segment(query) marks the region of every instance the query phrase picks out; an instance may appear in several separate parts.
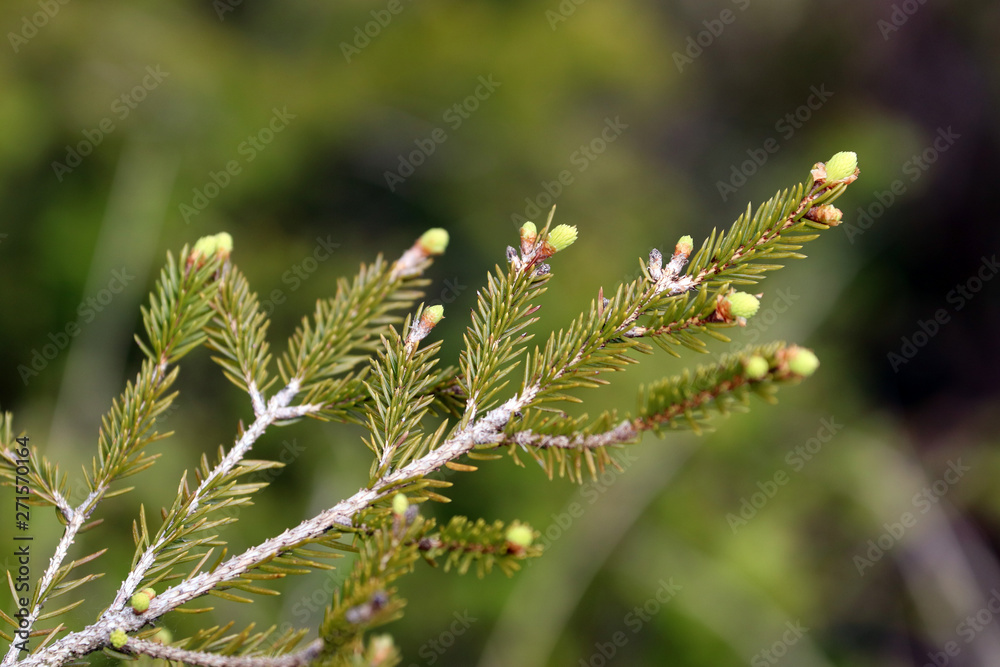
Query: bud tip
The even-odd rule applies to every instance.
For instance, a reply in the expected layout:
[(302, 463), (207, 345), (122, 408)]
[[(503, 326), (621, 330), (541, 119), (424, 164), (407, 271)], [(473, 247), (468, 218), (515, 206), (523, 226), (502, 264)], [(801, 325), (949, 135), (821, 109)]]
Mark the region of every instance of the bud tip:
[(734, 317), (750, 318), (759, 310), (759, 300), (753, 295), (743, 292), (735, 292), (726, 297), (729, 304), (730, 314)]
[(769, 364), (761, 355), (752, 355), (745, 363), (745, 373), (747, 377), (753, 380), (758, 380), (762, 379), (766, 376), (769, 369)]
[(443, 305), (435, 305), (427, 308), (423, 311), (422, 318), (429, 325), (433, 326), (440, 322), (443, 317)]
[(417, 242), (423, 250), (429, 255), (439, 255), (445, 252), (450, 239), (449, 233), (444, 228), (433, 228), (426, 231)]
[(150, 600), (149, 596), (141, 591), (133, 595), (130, 599), (130, 605), (136, 613), (143, 613), (149, 608)]
[(829, 159), (826, 163), (826, 177), (828, 181), (838, 181), (846, 179), (854, 175), (858, 165), (857, 156), (855, 152), (838, 152)]
[(548, 236), (547, 241), (553, 248), (557, 252), (566, 248), (577, 240), (578, 234), (576, 226), (561, 224), (552, 229)]
[(820, 363), (816, 355), (809, 349), (795, 346), (789, 349), (788, 360), (788, 368), (792, 372), (803, 377), (809, 377), (815, 372)]
[(507, 542), (521, 549), (529, 547), (533, 540), (533, 532), (529, 526), (516, 523), (509, 527), (505, 535)]
[(127, 642), (128, 638), (127, 634), (122, 629), (115, 629), (110, 634), (109, 638), (112, 646), (116, 649), (120, 649), (124, 647)]

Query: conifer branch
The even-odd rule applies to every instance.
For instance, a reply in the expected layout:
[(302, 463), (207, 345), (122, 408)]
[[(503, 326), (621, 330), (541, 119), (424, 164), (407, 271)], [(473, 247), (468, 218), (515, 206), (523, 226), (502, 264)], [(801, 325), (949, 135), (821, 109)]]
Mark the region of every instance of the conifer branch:
[(282, 378), (287, 383), (296, 377), (304, 393), (304, 402), (327, 406), (314, 416), (324, 419), (353, 420), (349, 412), (366, 397), (360, 378), (351, 373), (378, 348), (380, 337), (388, 332), (388, 327), (401, 321), (400, 311), (410, 308), (423, 293), (419, 290), (427, 281), (418, 278), (431, 263), (431, 258), (444, 252), (448, 243), (448, 233), (442, 229), (432, 229), (427, 232), (392, 265), (388, 265), (380, 255), (370, 267), (363, 265), (352, 284), (342, 278), (338, 283), (334, 298), (318, 301), (312, 318), (305, 318), (289, 340), (288, 351), (279, 359), (278, 366)]
[[(74, 567), (90, 560), (93, 556), (62, 566), (72, 545), (101, 500), (107, 496), (113, 482), (125, 476), (138, 473), (152, 465), (154, 458), (145, 456), (142, 451), (145, 446), (165, 436), (152, 432), (156, 419), (172, 402), (173, 395), (163, 396), (177, 376), (176, 370), (167, 373), (168, 364), (175, 362), (203, 340), (202, 327), (209, 317), (208, 305), (216, 288), (215, 276), (228, 256), (228, 250), (216, 252), (214, 246), (209, 253), (197, 246), (191, 252), (185, 247), (181, 254), (186, 263), (182, 268), (168, 252), (167, 267), (162, 271), (157, 296), (151, 298), (150, 310), (143, 309), (144, 320), (149, 337), (149, 345), (139, 344), (147, 356), (135, 381), (129, 383), (121, 396), (113, 401), (112, 408), (104, 418), (98, 441), (99, 459), (94, 461), (92, 472), (87, 477), (90, 493), (77, 508), (60, 507), (66, 522), (63, 533), (46, 568), (36, 586), (31, 611), (19, 624), (19, 630), (27, 636), (40, 616), (45, 603), (59, 585), (64, 590), (97, 578), (91, 575), (69, 582), (62, 582)], [(1, 664), (12, 665), (19, 652), (17, 643), (12, 642)]]
[[(508, 432), (503, 441), (496, 443), (495, 447), (512, 446), (540, 449), (594, 449), (636, 442), (644, 431), (689, 426), (699, 432), (712, 406), (724, 415), (732, 407), (745, 404), (750, 393), (755, 393), (770, 401), (777, 384), (797, 382), (808, 375), (789, 362), (803, 352), (800, 348), (779, 343), (749, 349), (734, 355), (725, 355), (719, 363), (711, 367), (702, 367), (692, 376), (686, 373), (654, 384), (643, 390), (640, 416), (620, 421), (612, 428), (595, 433), (580, 433), (581, 427), (575, 419), (564, 420), (569, 434), (539, 432), (529, 429)], [(751, 358), (761, 358), (767, 365), (765, 369), (749, 368)], [(550, 432), (563, 430), (559, 419), (545, 426)]]
[(122, 648), (139, 655), (146, 655), (153, 658), (203, 667), (303, 667), (317, 658), (324, 648), (324, 641), (318, 638), (297, 652), (275, 656), (238, 656), (189, 650), (139, 638), (129, 637)]
[[(120, 588), (110, 609), (122, 609), (138, 589), (144, 578), (168, 546), (186, 536), (193, 530), (184, 528), (198, 512), (206, 496), (219, 485), (219, 480), (231, 472), (243, 459), (268, 426), (278, 421), (304, 416), (318, 411), (322, 407), (315, 405), (302, 405), (289, 408), (287, 405), (297, 393), (297, 384), (294, 380), (268, 402), (267, 407), (243, 433), (232, 448), (201, 482), (194, 492), (189, 495), (184, 505), (178, 506), (166, 516), (157, 538), (144, 550)], [(185, 550), (190, 552), (192, 545), (186, 544)], [(255, 392), (255, 388), (251, 383), (250, 390)]]
[[(529, 454), (551, 474), (556, 470), (575, 478), (616, 463), (607, 450), (638, 439), (642, 432), (684, 428), (700, 431), (714, 413), (744, 408), (752, 393), (771, 401), (778, 385), (808, 377), (819, 364), (810, 350), (781, 344), (752, 348), (722, 358), (721, 362), (644, 387), (636, 416), (623, 419), (610, 412), (589, 423), (546, 408), (547, 402), (579, 400), (569, 390), (606, 384), (600, 374), (637, 362), (630, 353), (654, 351), (648, 340), (670, 351), (679, 344), (700, 351), (704, 335), (727, 341), (719, 329), (742, 324), (758, 310), (757, 296), (734, 291), (732, 285), (755, 283), (762, 272), (779, 267), (760, 261), (796, 257), (800, 244), (840, 221), (840, 212), (829, 205), (857, 175), (855, 157), (845, 153), (813, 168), (811, 183), (779, 194), (752, 213), (748, 209), (725, 234), (712, 233), (693, 258), (691, 237), (681, 237), (665, 267), (659, 251), (652, 252), (640, 278), (622, 285), (606, 300), (602, 290), (589, 309), (525, 357), (521, 388), (505, 400), (498, 398), (507, 374), (518, 366), (537, 307), (532, 304), (552, 275), (547, 260), (576, 240), (576, 227), (524, 224), (519, 249), (507, 248), (508, 267), (490, 273), (467, 331), (459, 369), (436, 370), (438, 343), (419, 347), (442, 314), (440, 307), (421, 309), (397, 331), (401, 313), (420, 297), (421, 273), (448, 242), (444, 230), (429, 230), (391, 266), (379, 258), (352, 282), (341, 280), (334, 298), (318, 303), (314, 316), (303, 320), (277, 365), (285, 386), (269, 398), (267, 323), (243, 275), (226, 262), (232, 243), (226, 234), (200, 240), (181, 268), (171, 257), (143, 319), (150, 341), (140, 344), (148, 359), (105, 418), (87, 498), (79, 508), (69, 508), (58, 470), (43, 459), (32, 462), (39, 500), (59, 507), (68, 525), (40, 585), (28, 629), (38, 620), (45, 600), (73, 589), (98, 575), (62, 582), (71, 570), (101, 553), (61, 566), (76, 535), (87, 528), (90, 514), (114, 481), (147, 468), (154, 461), (142, 448), (161, 437), (154, 429), (156, 418), (174, 399), (167, 392), (178, 370), (168, 368), (187, 351), (206, 341), (229, 379), (248, 393), (256, 419), (211, 466), (203, 454), (193, 492), (182, 477), (177, 496), (153, 538), (142, 508), (132, 530), (137, 546), (132, 568), (112, 603), (94, 624), (42, 646), (18, 665), (56, 667), (106, 646), (208, 667), (293, 667), (315, 661), (333, 664), (375, 663), (397, 657), (390, 641), (375, 637), (365, 649), (364, 632), (399, 616), (404, 604), (391, 585), (421, 558), (464, 572), (475, 565), (481, 575), (494, 566), (509, 574), (538, 551), (528, 526), (454, 517), (439, 530), (408, 500), (448, 500), (436, 492), (450, 483), (429, 476), (445, 467), (472, 472), (459, 458), (490, 458), (498, 447)], [(369, 485), (310, 518), (239, 553), (205, 566), (214, 549), (225, 544), (213, 531), (236, 519), (211, 513), (249, 503), (250, 495), (268, 483), (238, 479), (281, 464), (245, 458), (267, 427), (302, 415), (364, 423), (374, 457)], [(224, 636), (229, 627), (207, 629), (170, 647), (146, 641), (144, 627), (205, 594), (248, 603), (243, 594), (275, 594), (260, 583), (329, 566), (321, 560), (357, 551), (354, 568), (325, 614), (319, 640), (292, 654), (301, 633), (284, 634), (264, 655), (258, 648), (270, 632)], [(0, 468), (9, 479), (11, 452), (10, 417), (3, 417)], [(433, 407), (458, 416), (425, 436), (422, 423)], [(177, 582), (159, 594), (138, 587), (165, 581)], [(13, 644), (2, 664), (9, 665), (19, 655)], [(193, 560), (198, 562), (183, 575), (174, 571)]]

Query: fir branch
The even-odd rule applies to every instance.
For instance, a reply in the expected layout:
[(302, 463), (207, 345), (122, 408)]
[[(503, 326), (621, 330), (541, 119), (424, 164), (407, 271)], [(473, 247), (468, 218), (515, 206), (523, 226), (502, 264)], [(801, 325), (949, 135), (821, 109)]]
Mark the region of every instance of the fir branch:
[(465, 346), (460, 356), (461, 374), (458, 379), (460, 389), (466, 398), (465, 411), (458, 426), (464, 427), (476, 418), (482, 410), (492, 408), (494, 395), (507, 384), (500, 381), (517, 366), (517, 359), (532, 336), (521, 332), (539, 318), (531, 317), (539, 308), (528, 304), (545, 292), (545, 285), (551, 277), (550, 268), (544, 261), (576, 240), (576, 227), (561, 224), (549, 232), (555, 210), (554, 206), (541, 233), (531, 221), (521, 227), (520, 252), (511, 246), (507, 248), (508, 267), (506, 271), (497, 266), (494, 273), (488, 273), (486, 289), (477, 293), (477, 308), (473, 310), (471, 323), (464, 337)]
[[(60, 474), (56, 465), (43, 456), (39, 455), (35, 448), (18, 443), (13, 433), (13, 413), (4, 411), (0, 416), (0, 477), (6, 478), (5, 486), (24, 486), (24, 480), (29, 481), (30, 494), (26, 502), (33, 505), (47, 504), (55, 507), (63, 518), (72, 515), (73, 509), (68, 499), (69, 494), (68, 481), (65, 473)], [(25, 464), (27, 468), (27, 475), (23, 474)]]
[(521, 334), (522, 330), (539, 319), (531, 316), (538, 308), (527, 305), (545, 291), (544, 285), (551, 277), (550, 273), (538, 274), (534, 268), (522, 269), (512, 262), (506, 273), (497, 266), (495, 272), (487, 275), (487, 287), (478, 294), (477, 307), (473, 312), (472, 321), (464, 337), (465, 347), (460, 356), (461, 375), (458, 380), (466, 401), (463, 424), (473, 420), (503, 386), (500, 381), (517, 366), (516, 359), (523, 351), (530, 334)]
[[(286, 383), (296, 378), (305, 394), (304, 401), (330, 406), (314, 416), (322, 418), (346, 420), (349, 409), (363, 400), (364, 395), (359, 382), (353, 382), (350, 373), (378, 347), (380, 336), (387, 334), (389, 325), (401, 322), (400, 311), (411, 307), (422, 294), (420, 289), (428, 282), (418, 278), (431, 263), (431, 257), (443, 253), (447, 245), (447, 232), (434, 228), (427, 232), (390, 267), (380, 255), (371, 266), (362, 265), (353, 283), (341, 278), (334, 298), (318, 301), (312, 318), (304, 318), (289, 340), (288, 349), (278, 361), (279, 372)], [(349, 374), (338, 382), (335, 377)], [(343, 391), (348, 385), (353, 391)]]
[(495, 565), (509, 577), (520, 568), (520, 561), (526, 558), (541, 556), (541, 548), (537, 546), (522, 547), (509, 541), (508, 536), (511, 526), (499, 520), (490, 523), (482, 519), (472, 521), (463, 516), (455, 516), (436, 534), (422, 538), (416, 545), (428, 561), (444, 557), (445, 572), (454, 567), (461, 574), (465, 574), (474, 562), (480, 577), (489, 573)]
[(237, 386), (255, 396), (268, 389), (273, 380), (268, 381), (268, 366), (271, 360), (266, 335), (270, 320), (260, 309), (258, 295), (251, 291), (246, 278), (235, 266), (231, 266), (223, 278), (216, 297), (211, 304), (214, 314), (212, 324), (205, 328), (208, 347), (223, 355), (212, 357), (223, 369), (227, 378)]
[[(193, 545), (189, 540), (191, 533), (207, 530), (205, 524), (196, 522), (205, 516), (207, 512), (199, 511), (206, 500), (213, 500), (224, 493), (229, 494), (231, 485), (223, 484), (268, 427), (276, 422), (303, 416), (319, 411), (322, 406), (314, 405), (288, 406), (299, 389), (294, 381), (272, 397), (265, 408), (214, 468), (205, 475), (197, 488), (185, 498), (184, 503), (176, 504), (166, 516), (155, 540), (150, 543), (146, 540), (138, 546), (148, 545), (137, 558), (131, 571), (120, 587), (110, 609), (122, 609), (154, 565), (171, 546), (185, 540), (182, 551), (189, 552), (190, 560), (194, 560)], [(211, 509), (220, 509), (237, 504), (230, 498), (226, 504), (213, 503)], [(243, 490), (249, 492), (257, 490), (261, 485), (254, 485)], [(251, 384), (251, 393), (257, 390)]]
[(350, 657), (360, 651), (362, 634), (365, 630), (383, 625), (399, 617), (405, 602), (396, 597), (392, 583), (411, 570), (418, 557), (416, 547), (406, 546), (407, 538), (422, 528), (418, 521), (408, 527), (400, 523), (395, 530), (376, 530), (359, 544), (358, 558), (351, 573), (334, 596), (333, 602), (328, 609), (320, 626), (319, 634), (329, 648), (323, 658), (336, 660)]
[[(636, 442), (643, 432), (650, 430), (661, 432), (663, 428), (690, 427), (699, 433), (712, 408), (725, 415), (732, 407), (744, 405), (750, 394), (754, 393), (770, 401), (778, 385), (797, 382), (806, 377), (789, 366), (789, 359), (800, 353), (800, 348), (782, 343), (774, 343), (747, 349), (739, 353), (726, 355), (716, 364), (699, 368), (693, 375), (687, 372), (650, 385), (641, 391), (639, 417), (621, 420), (612, 428), (589, 434), (589, 429), (581, 429), (577, 420), (570, 419), (568, 428), (561, 428), (557, 419), (546, 425), (549, 431), (566, 430), (573, 434), (546, 433), (528, 429), (510, 431), (495, 447), (512, 446), (537, 449), (596, 449)], [(768, 364), (762, 375), (748, 374), (748, 359), (758, 356)]]
[[(370, 436), (363, 439), (376, 456), (372, 466), (369, 483), (373, 484), (389, 471), (394, 462), (410, 460), (420, 449), (422, 431), (420, 424), (432, 401), (431, 387), (436, 378), (432, 371), (437, 362), (435, 358), (440, 342), (418, 351), (416, 346), (440, 320), (442, 308), (438, 307), (422, 311), (412, 324), (408, 318), (404, 328), (405, 340), (391, 327), (388, 337), (382, 336), (384, 349), (377, 352), (372, 361), (372, 381), (365, 384), (371, 399), (366, 406), (367, 424)], [(432, 446), (430, 441), (423, 441), (426, 447)]]
[(189, 650), (139, 638), (129, 637), (123, 648), (135, 654), (145, 655), (154, 658), (204, 667), (303, 667), (317, 658), (324, 648), (324, 642), (320, 639), (316, 639), (304, 648), (294, 653), (275, 656), (237, 656)]
[[(92, 576), (63, 584), (63, 580), (76, 565), (89, 559), (76, 560), (67, 567), (62, 566), (77, 535), (83, 529), (100, 501), (108, 494), (111, 484), (122, 477), (139, 472), (152, 464), (153, 458), (145, 456), (142, 451), (145, 446), (163, 437), (152, 431), (157, 418), (173, 401), (173, 395), (164, 396), (178, 373), (167, 371), (168, 364), (175, 362), (204, 339), (202, 328), (210, 315), (208, 305), (218, 284), (214, 279), (228, 255), (208, 256), (188, 251), (186, 245), (181, 254), (187, 261), (182, 268), (169, 253), (149, 310), (143, 309), (144, 321), (150, 339), (149, 345), (139, 344), (147, 356), (135, 381), (129, 383), (121, 396), (113, 401), (112, 408), (104, 418), (98, 440), (99, 460), (94, 461), (92, 471), (87, 477), (90, 493), (77, 508), (61, 507), (66, 526), (48, 565), (36, 586), (31, 611), (20, 623), (20, 630), (30, 633), (46, 602), (57, 586), (76, 586), (91, 580)], [(0, 665), (12, 665), (19, 653), (16, 643), (12, 643)]]
[[(687, 427), (700, 430), (713, 410), (723, 413), (743, 406), (753, 392), (769, 400), (779, 383), (799, 380), (816, 369), (816, 357), (802, 348), (775, 345), (724, 358), (718, 365), (653, 384), (643, 392), (637, 417), (621, 422), (611, 413), (590, 424), (559, 417), (542, 422), (530, 411), (526, 428), (511, 428), (511, 419), (546, 401), (572, 400), (566, 390), (605, 383), (596, 375), (635, 362), (627, 353), (652, 350), (642, 339), (696, 346), (694, 334), (718, 335), (717, 327), (741, 322), (757, 304), (749, 294), (737, 301), (728, 285), (755, 281), (760, 273), (777, 267), (758, 260), (797, 256), (798, 244), (813, 237), (805, 232), (829, 227), (840, 219), (828, 204), (857, 176), (843, 169), (851, 160), (841, 159), (838, 179), (828, 179), (822, 164), (815, 166), (811, 183), (775, 197), (751, 216), (748, 210), (725, 235), (712, 234), (681, 275), (693, 246), (683, 237), (666, 267), (652, 254), (642, 278), (620, 287), (612, 299), (599, 298), (564, 331), (557, 332), (528, 358), (520, 391), (497, 406), (495, 399), (503, 378), (515, 365), (535, 309), (529, 303), (550, 277), (546, 259), (576, 239), (575, 228), (564, 225), (538, 232), (530, 222), (521, 229), (521, 250), (508, 249), (509, 270), (491, 274), (468, 331), (459, 374), (451, 370), (429, 373), (435, 346), (417, 351), (418, 327), (406, 328), (403, 336), (395, 336), (396, 310), (418, 298), (416, 277), (447, 241), (446, 233), (427, 233), (390, 268), (380, 258), (351, 284), (343, 280), (334, 299), (319, 304), (313, 321), (304, 320), (278, 366), (287, 387), (266, 402), (255, 368), (264, 358), (224, 333), (212, 340), (231, 354), (224, 367), (246, 384), (257, 418), (215, 468), (202, 464), (202, 482), (193, 494), (184, 489), (157, 539), (150, 540), (142, 512), (136, 528), (137, 543), (148, 545), (113, 603), (94, 624), (45, 646), (21, 662), (26, 667), (59, 665), (106, 645), (112, 632), (133, 632), (206, 593), (246, 600), (224, 591), (270, 592), (254, 583), (311, 568), (330, 554), (306, 548), (312, 544), (360, 553), (354, 571), (324, 620), (322, 660), (338, 664), (360, 660), (363, 630), (396, 617), (403, 605), (389, 586), (421, 556), (445, 558), (446, 567), (515, 567), (531, 542), (530, 530), (456, 518), (437, 535), (429, 534), (431, 523), (396, 512), (391, 528), (363, 524), (392, 494), (406, 491), (427, 499), (444, 499), (432, 490), (448, 483), (427, 477), (465, 455), (505, 446), (556, 462), (558, 457), (579, 476), (582, 466), (613, 464), (606, 451), (645, 432)], [(355, 418), (357, 406), (367, 412), (379, 465), (373, 483), (298, 525), (202, 570), (208, 552), (188, 576), (136, 610), (124, 604), (124, 590), (134, 590), (143, 577), (194, 558), (176, 538), (226, 523), (206, 517), (212, 503), (236, 502), (262, 485), (235, 483), (242, 469), (258, 464), (244, 461), (245, 453), (269, 424), (307, 414), (330, 418)], [(174, 340), (181, 351), (203, 339), (207, 319), (191, 318), (200, 331), (169, 326), (168, 316), (176, 302), (167, 288), (146, 314), (151, 343), (144, 347), (165, 380), (166, 363), (178, 355), (161, 342)], [(435, 398), (446, 407), (464, 397), (465, 412), (446, 437), (444, 424), (427, 440), (417, 437), (418, 422)], [(234, 289), (223, 306), (222, 325), (263, 326), (247, 293)], [(248, 630), (222, 645), (221, 630), (205, 637), (206, 648), (225, 654), (227, 646), (243, 646)], [(380, 346), (384, 348), (374, 363), (371, 383), (355, 367)], [(133, 422), (133, 401), (118, 409), (113, 424)], [(119, 469), (139, 469), (148, 462), (140, 457), (117, 463)], [(358, 534), (354, 546), (338, 542), (342, 531)], [(152, 415), (169, 398), (142, 404)], [(209, 537), (194, 537), (186, 545), (208, 546)], [(297, 392), (307, 394), (301, 405), (290, 405)], [(407, 412), (399, 398), (416, 406)]]

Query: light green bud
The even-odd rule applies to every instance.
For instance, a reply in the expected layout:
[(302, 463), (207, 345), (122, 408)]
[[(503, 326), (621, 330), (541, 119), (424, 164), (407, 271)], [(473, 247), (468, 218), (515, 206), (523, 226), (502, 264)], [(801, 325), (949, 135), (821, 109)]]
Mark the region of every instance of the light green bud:
[(769, 369), (769, 365), (766, 359), (759, 355), (754, 355), (745, 361), (745, 373), (748, 378), (755, 380), (759, 380), (763, 378), (767, 375)]
[(789, 348), (789, 353), (787, 358), (789, 370), (797, 375), (804, 377), (811, 376), (817, 369), (820, 363), (816, 355), (809, 349), (798, 347)]
[(548, 242), (556, 252), (563, 250), (576, 241), (578, 236), (577, 227), (570, 225), (561, 224), (552, 229), (549, 234), (547, 240)]
[(149, 596), (142, 592), (138, 592), (133, 595), (130, 600), (130, 605), (136, 613), (143, 613), (149, 608), (150, 602)]
[(726, 300), (729, 304), (730, 314), (734, 317), (750, 318), (759, 310), (759, 300), (754, 296), (750, 294), (742, 292), (735, 292), (726, 297)]
[(406, 496), (402, 493), (398, 493), (393, 497), (392, 504), (392, 509), (393, 513), (399, 516), (405, 515), (409, 507), (409, 502)]
[(122, 629), (116, 629), (111, 632), (109, 637), (112, 645), (115, 649), (120, 649), (124, 647), (127, 642), (128, 638), (127, 634)]
[(842, 180), (854, 175), (858, 165), (857, 156), (855, 152), (838, 152), (825, 163), (827, 181), (837, 181)]
[(512, 524), (505, 533), (505, 538), (509, 543), (521, 548), (526, 548), (530, 546), (533, 540), (533, 532), (529, 526), (521, 524)]
[(426, 231), (417, 242), (428, 255), (439, 255), (445, 252), (450, 239), (449, 233), (444, 228), (433, 228)]
[(424, 309), (420, 318), (428, 325), (433, 326), (440, 322), (443, 317), (443, 306), (439, 305), (435, 305)]

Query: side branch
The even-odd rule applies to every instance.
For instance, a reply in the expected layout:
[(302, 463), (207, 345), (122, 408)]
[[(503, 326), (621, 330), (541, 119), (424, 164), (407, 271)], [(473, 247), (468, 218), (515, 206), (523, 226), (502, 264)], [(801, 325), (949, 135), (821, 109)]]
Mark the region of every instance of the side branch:
[(137, 638), (129, 638), (124, 647), (134, 653), (150, 656), (154, 658), (204, 667), (303, 667), (319, 656), (325, 646), (323, 639), (316, 639), (304, 648), (294, 653), (271, 657), (234, 656), (188, 650)]
[[(258, 413), (257, 417), (219, 464), (202, 481), (193, 493), (183, 514), (176, 520), (182, 522), (197, 511), (207, 490), (242, 461), (253, 445), (263, 434), (268, 427), (277, 421), (299, 417), (318, 411), (323, 406), (309, 405), (287, 407), (298, 390), (298, 381), (294, 378), (288, 385), (271, 398), (264, 410)], [(120, 587), (110, 609), (120, 609), (124, 607), (147, 573), (166, 544), (170, 542), (169, 532), (163, 530), (159, 539), (148, 547)], [(260, 394), (252, 383), (250, 387), (252, 397)]]
[(154, 598), (146, 612), (137, 615), (130, 607), (114, 607), (104, 614), (100, 620), (81, 631), (63, 638), (19, 662), (20, 667), (52, 667), (89, 653), (105, 645), (112, 630), (135, 631), (168, 612), (207, 593), (218, 585), (236, 578), (260, 564), (313, 539), (339, 526), (352, 527), (355, 516), (379, 500), (414, 480), (436, 471), (447, 463), (471, 451), (477, 444), (497, 441), (501, 431), (513, 414), (533, 399), (533, 392), (526, 391), (492, 410), (472, 424), (455, 433), (438, 448), (384, 478), (372, 488), (362, 490), (316, 516), (227, 560), (210, 572), (204, 572), (165, 591)]

